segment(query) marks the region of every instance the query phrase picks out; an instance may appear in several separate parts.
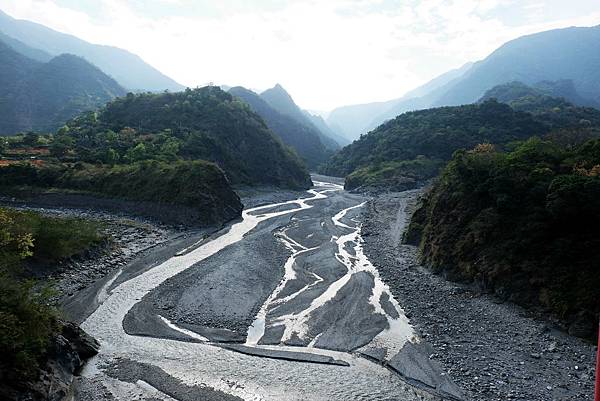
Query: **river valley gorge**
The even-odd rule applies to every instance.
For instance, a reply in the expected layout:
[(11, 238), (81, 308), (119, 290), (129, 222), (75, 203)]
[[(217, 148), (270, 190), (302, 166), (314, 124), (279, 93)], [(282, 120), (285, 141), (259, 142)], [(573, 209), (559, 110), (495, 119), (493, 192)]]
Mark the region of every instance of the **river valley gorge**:
[[(118, 400), (138, 396), (162, 399), (197, 399), (192, 396), (180, 398), (175, 394), (204, 394), (205, 399), (281, 400), (324, 399), (416, 400), (444, 394), (459, 398), (458, 390), (429, 359), (422, 349), (421, 340), (388, 288), (363, 252), (359, 215), (366, 201), (362, 196), (348, 194), (336, 183), (315, 181), (315, 187), (297, 199), (250, 208), (244, 211), (242, 219), (205, 240), (185, 247), (126, 278), (127, 268), (117, 272), (100, 288), (95, 298), (98, 307), (82, 322), (82, 328), (101, 342), (101, 353), (88, 363), (80, 379), (78, 393), (90, 396), (94, 385), (101, 386)], [(413, 373), (401, 366), (410, 357)], [(279, 255), (266, 253), (263, 247), (274, 247)], [(277, 265), (265, 258), (281, 261)]]

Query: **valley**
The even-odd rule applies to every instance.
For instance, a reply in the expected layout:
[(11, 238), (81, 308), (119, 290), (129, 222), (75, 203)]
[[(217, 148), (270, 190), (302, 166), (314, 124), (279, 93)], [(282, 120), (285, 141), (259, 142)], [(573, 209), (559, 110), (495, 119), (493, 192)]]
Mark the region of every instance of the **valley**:
[[(58, 0), (8, 0), (0, 12), (0, 355), (0, 399), (11, 401), (231, 401), (235, 400), (496, 401), (577, 401), (600, 397), (600, 352), (596, 342), (600, 312), (600, 85), (600, 14), (580, 0), (568, 10), (560, 5), (447, 1), (431, 9), (431, 1), (392, 5), (375, 1), (218, 3), (214, 2), (74, 2)], [(556, 9), (568, 12), (558, 20), (544, 12)]]
[[(138, 392), (163, 399), (191, 388), (210, 399), (323, 399), (353, 399), (369, 395), (370, 399), (418, 399), (448, 392), (458, 397), (458, 391), (429, 360), (418, 336), (391, 293), (362, 251), (359, 216), (366, 200), (360, 196), (344, 194), (339, 184), (315, 180), (316, 186), (296, 200), (253, 207), (244, 211), (242, 220), (198, 243), (191, 236), (183, 243), (164, 244), (156, 251), (158, 256), (145, 255), (145, 267), (135, 261), (107, 278), (95, 298), (98, 307), (88, 316), (77, 308), (77, 296), (68, 300), (67, 308), (75, 319), (83, 321), (82, 328), (106, 345), (78, 379), (81, 393), (90, 394), (89, 386), (99, 386), (119, 399)], [(400, 367), (406, 357), (423, 370), (407, 371)], [(397, 367), (407, 376), (398, 376), (393, 370)], [(380, 366), (380, 362), (388, 363), (392, 371)], [(170, 382), (176, 382), (180, 390), (174, 390)]]

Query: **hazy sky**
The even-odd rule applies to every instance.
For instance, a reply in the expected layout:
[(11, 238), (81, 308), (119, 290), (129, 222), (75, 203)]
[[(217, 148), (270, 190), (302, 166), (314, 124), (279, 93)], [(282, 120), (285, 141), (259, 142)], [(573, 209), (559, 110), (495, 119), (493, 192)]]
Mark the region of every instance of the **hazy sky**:
[(211, 81), (217, 84), (240, 85), (255, 89), (264, 89), (280, 82), (302, 107), (315, 110), (327, 110), (342, 105), (392, 99), (448, 70), (482, 58), (506, 41), (528, 33), (572, 25), (589, 26), (600, 24), (600, 0), (266, 0), (0, 0), (0, 8), (14, 17), (35, 21), (94, 43), (113, 45), (132, 51), (180, 83), (194, 87)]

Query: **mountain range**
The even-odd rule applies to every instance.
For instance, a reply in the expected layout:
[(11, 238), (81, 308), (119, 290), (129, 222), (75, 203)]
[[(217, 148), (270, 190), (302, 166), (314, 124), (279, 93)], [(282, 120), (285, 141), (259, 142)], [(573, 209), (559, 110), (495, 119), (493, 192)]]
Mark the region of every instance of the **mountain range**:
[[(562, 94), (567, 100), (577, 105), (596, 106), (600, 105), (600, 26), (594, 27), (574, 27), (547, 31), (521, 37), (508, 42), (500, 47), (483, 60), (446, 73), (400, 98), (395, 100), (354, 106), (347, 106), (333, 110), (327, 121), (330, 126), (335, 127), (349, 139), (354, 140), (387, 120), (407, 111), (443, 106), (452, 106), (476, 102), (489, 88), (517, 80), (529, 85), (547, 81), (551, 82), (572, 81), (572, 92)], [(368, 121), (368, 115), (374, 116), (374, 120)]]
[(324, 146), (330, 150), (336, 150), (340, 148), (340, 145), (332, 138), (327, 135), (327, 133), (332, 131), (330, 127), (329, 130), (321, 131), (313, 122), (316, 118), (299, 108), (289, 94), (280, 84), (276, 84), (273, 88), (268, 89), (260, 94), (261, 98), (265, 100), (269, 105), (282, 114), (290, 116), (299, 123), (315, 130)]
[(545, 81), (535, 86), (529, 86), (519, 82), (512, 82), (491, 88), (474, 104), (433, 108), (404, 113), (378, 127), (335, 154), (320, 171), (326, 174), (346, 177), (346, 188), (353, 189), (358, 187), (379, 189), (384, 188), (408, 189), (418, 182), (434, 177), (457, 149), (471, 149), (482, 143), (500, 149), (514, 141), (523, 141), (533, 136), (543, 137), (570, 147), (592, 138), (600, 138), (600, 110), (592, 107), (575, 106), (563, 97), (553, 97), (572, 93), (571, 81)]
[(408, 92), (400, 98), (394, 99), (387, 101), (345, 106), (334, 109), (327, 118), (327, 122), (330, 126), (335, 128), (349, 140), (351, 141), (357, 138), (375, 128), (383, 122), (407, 111), (426, 108), (427, 101), (422, 99), (423, 97), (427, 98), (430, 93), (434, 93), (449, 83), (461, 76), (472, 67), (473, 63), (468, 63), (459, 68), (451, 70), (437, 77), (423, 85)]
[(310, 168), (314, 168), (326, 161), (331, 154), (321, 141), (319, 131), (310, 125), (301, 123), (289, 114), (285, 114), (277, 110), (259, 95), (252, 91), (242, 87), (234, 87), (229, 90), (229, 93), (241, 99), (249, 105), (252, 110), (262, 117), (269, 128), (281, 138), (284, 143), (294, 149), (298, 154)]
[(96, 67), (80, 57), (68, 54), (63, 54), (43, 62), (32, 59), (15, 50), (16, 47), (26, 54), (35, 55), (35, 51), (15, 39), (10, 45), (0, 41), (0, 88), (0, 133), (4, 135), (25, 131), (54, 131), (69, 119), (83, 111), (96, 109), (115, 97), (125, 95), (126, 91), (113, 79)]
[(299, 108), (289, 94), (281, 85), (277, 85), (259, 94), (243, 87), (230, 88), (228, 92), (248, 103), (252, 110), (262, 117), (270, 129), (281, 138), (284, 143), (294, 149), (305, 162), (309, 168), (315, 169), (326, 161), (341, 146), (336, 140), (343, 140), (327, 125), (323, 119)]
[(155, 92), (165, 90), (176, 91), (183, 90), (184, 87), (145, 62), (138, 56), (120, 48), (89, 43), (74, 36), (59, 32), (42, 25), (29, 21), (15, 19), (0, 10), (0, 39), (12, 46), (11, 41), (17, 41), (22, 48), (16, 50), (22, 52), (23, 44), (28, 49), (34, 49), (34, 52), (23, 53), (29, 57), (41, 62), (48, 62), (52, 57), (67, 53), (82, 57), (99, 68), (114, 79), (123, 87), (130, 91), (151, 91)]

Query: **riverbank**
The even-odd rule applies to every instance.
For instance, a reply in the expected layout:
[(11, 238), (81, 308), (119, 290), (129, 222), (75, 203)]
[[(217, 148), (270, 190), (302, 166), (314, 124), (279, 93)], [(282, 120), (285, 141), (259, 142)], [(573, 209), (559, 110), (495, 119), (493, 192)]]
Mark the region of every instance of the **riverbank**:
[(429, 358), (436, 360), (463, 390), (467, 399), (474, 401), (499, 401), (503, 400), (542, 401), (553, 400), (572, 401), (592, 398), (594, 377), (593, 364), (596, 348), (592, 345), (558, 330), (549, 323), (538, 319), (525, 309), (498, 300), (491, 296), (479, 293), (472, 288), (447, 281), (420, 266), (417, 260), (417, 248), (400, 244), (401, 235), (415, 206), (419, 191), (408, 191), (401, 193), (382, 194), (370, 201), (365, 208), (362, 233), (365, 253), (376, 267), (413, 324), (436, 351)]
[(27, 273), (33, 278), (47, 282), (51, 282), (56, 294), (53, 299), (56, 304), (62, 304), (82, 290), (113, 271), (124, 266), (133, 259), (141, 252), (160, 243), (167, 241), (183, 233), (180, 229), (153, 221), (121, 215), (121, 216), (93, 210), (23, 206), (9, 205), (17, 210), (23, 210), (34, 211), (46, 216), (58, 218), (76, 218), (94, 221), (100, 223), (100, 232), (105, 241), (82, 254), (60, 261), (56, 264), (37, 264), (27, 268)]
[[(55, 305), (59, 312), (51, 312), (53, 331), (39, 360), (39, 366), (29, 375), (0, 374), (0, 398), (15, 400), (61, 400), (69, 397), (72, 383), (84, 365), (86, 360), (98, 352), (99, 344), (75, 324), (62, 319), (72, 319), (63, 306), (80, 293), (105, 277), (121, 268), (145, 250), (180, 234), (177, 229), (159, 223), (112, 215), (102, 212), (87, 210), (59, 208), (45, 208), (19, 205), (10, 209), (35, 213), (22, 213), (16, 215), (29, 216), (34, 228), (36, 223), (50, 225), (49, 230), (63, 230), (62, 221), (77, 227), (74, 232), (66, 231), (70, 235), (77, 236), (77, 229), (93, 230), (98, 239), (88, 245), (82, 244), (82, 250), (63, 258), (35, 257), (22, 263), (22, 279), (34, 278), (37, 282), (32, 292), (37, 293), (37, 288), (51, 288), (49, 298), (44, 298), (44, 304)], [(33, 237), (33, 256), (39, 248), (42, 255), (59, 255), (66, 252), (66, 240), (55, 241), (60, 250), (50, 254), (48, 243), (41, 237)], [(84, 234), (90, 237), (91, 231)]]

